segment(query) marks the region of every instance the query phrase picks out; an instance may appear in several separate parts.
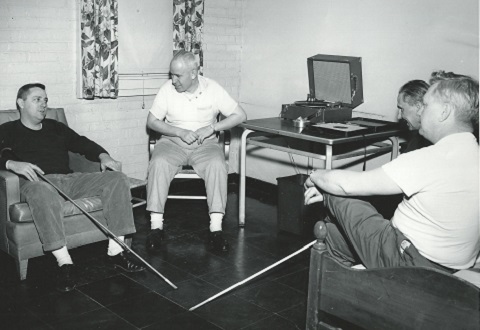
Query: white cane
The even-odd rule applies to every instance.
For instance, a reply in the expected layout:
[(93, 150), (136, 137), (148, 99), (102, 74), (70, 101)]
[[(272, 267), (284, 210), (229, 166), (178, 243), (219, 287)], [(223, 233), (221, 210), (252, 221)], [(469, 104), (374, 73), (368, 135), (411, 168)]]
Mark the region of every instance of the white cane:
[(315, 240), (300, 249), (286, 257), (285, 257), (277, 262), (252, 275), (244, 280), (235, 284), (224, 290), (195, 306), (189, 309), (189, 311), (192, 311), (205, 304), (213, 300), (226, 293), (260, 275), (282, 263), (307, 249), (317, 242), (317, 240)]

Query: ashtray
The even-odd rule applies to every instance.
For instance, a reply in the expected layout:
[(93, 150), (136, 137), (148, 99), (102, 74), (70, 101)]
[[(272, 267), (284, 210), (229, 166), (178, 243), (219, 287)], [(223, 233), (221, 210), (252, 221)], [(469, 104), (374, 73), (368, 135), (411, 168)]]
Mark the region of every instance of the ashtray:
[(305, 120), (302, 118), (296, 118), (298, 119), (292, 120), (293, 122), (294, 127), (304, 128), (305, 127), (310, 124), (310, 122), (309, 120)]

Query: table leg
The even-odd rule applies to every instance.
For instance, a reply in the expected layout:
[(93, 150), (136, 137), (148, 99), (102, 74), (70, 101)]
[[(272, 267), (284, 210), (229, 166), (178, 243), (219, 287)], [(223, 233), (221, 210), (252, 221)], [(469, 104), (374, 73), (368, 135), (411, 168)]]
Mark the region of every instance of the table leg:
[(325, 165), (325, 169), (330, 170), (332, 169), (332, 165), (333, 151), (333, 146), (331, 145), (326, 145), (326, 154)]
[(307, 170), (309, 174), (313, 169), (313, 158), (309, 157), (308, 158), (308, 161)]
[(246, 182), (246, 148), (247, 136), (254, 131), (248, 129), (244, 129), (246, 130), (242, 134), (241, 138), (240, 153), (240, 168), (239, 170), (240, 174), (239, 209), (239, 218), (238, 223), (239, 227), (245, 227), (245, 196), (246, 188), (245, 190)]
[(390, 142), (391, 140), (392, 146), (392, 151), (391, 160), (392, 160), (398, 157), (399, 148), (399, 144), (398, 137), (394, 136), (390, 137), (389, 138)]

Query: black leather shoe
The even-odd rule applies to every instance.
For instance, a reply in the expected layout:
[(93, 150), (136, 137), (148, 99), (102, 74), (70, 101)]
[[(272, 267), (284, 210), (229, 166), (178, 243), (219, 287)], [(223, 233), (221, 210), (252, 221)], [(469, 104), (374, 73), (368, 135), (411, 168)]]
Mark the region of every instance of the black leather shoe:
[(162, 243), (164, 239), (164, 230), (160, 229), (154, 229), (150, 231), (150, 232), (147, 236), (146, 247), (147, 251), (152, 252), (159, 251), (161, 247)]
[(209, 238), (209, 242), (210, 248), (217, 252), (228, 252), (229, 248), (229, 244), (227, 240), (223, 238), (222, 231), (217, 231), (213, 232), (210, 232)]
[(73, 290), (76, 286), (76, 267), (72, 264), (65, 264), (60, 267), (59, 268), (58, 273), (56, 279), (56, 290), (60, 292), (68, 292)]
[(113, 256), (108, 256), (108, 263), (109, 263), (116, 268), (119, 268), (127, 272), (139, 272), (145, 270), (145, 266), (141, 265), (139, 261), (129, 254), (124, 252), (123, 252)]

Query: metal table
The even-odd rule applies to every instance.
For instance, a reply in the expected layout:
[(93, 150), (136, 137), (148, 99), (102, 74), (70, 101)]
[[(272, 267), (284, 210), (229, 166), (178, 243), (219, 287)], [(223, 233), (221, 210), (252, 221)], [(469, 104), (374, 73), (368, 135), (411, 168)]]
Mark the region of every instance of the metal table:
[[(278, 117), (249, 120), (239, 125), (244, 131), (241, 138), (240, 153), (240, 180), (239, 203), (239, 226), (243, 227), (245, 223), (245, 188), (246, 166), (246, 149), (247, 143), (253, 145), (294, 154), (325, 161), (325, 169), (332, 169), (332, 164), (334, 160), (344, 159), (358, 156), (392, 152), (392, 160), (398, 156), (398, 136), (403, 130), (395, 128), (354, 136), (343, 137), (331, 134), (321, 133), (316, 129), (311, 127), (301, 128), (295, 127), (292, 122)], [(381, 142), (387, 140), (391, 143)], [(247, 138), (251, 133), (252, 137)], [(372, 147), (367, 150), (367, 146)], [(305, 141), (302, 143), (294, 143), (298, 142)]]

